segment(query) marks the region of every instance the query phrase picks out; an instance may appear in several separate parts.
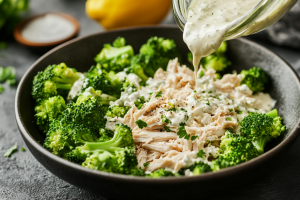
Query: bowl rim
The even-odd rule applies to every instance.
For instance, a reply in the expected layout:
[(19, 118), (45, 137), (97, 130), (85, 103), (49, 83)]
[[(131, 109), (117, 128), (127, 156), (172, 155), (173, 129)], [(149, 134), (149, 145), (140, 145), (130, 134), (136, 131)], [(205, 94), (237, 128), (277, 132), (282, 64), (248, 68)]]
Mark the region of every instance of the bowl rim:
[[(20, 92), (23, 88), (23, 84), (29, 73), (33, 70), (35, 66), (45, 58), (54, 52), (66, 46), (84, 39), (86, 38), (95, 36), (134, 30), (167, 28), (168, 29), (178, 29), (177, 25), (160, 25), (156, 26), (146, 26), (129, 28), (117, 29), (112, 31), (100, 32), (95, 33), (73, 39), (58, 46), (48, 52), (35, 61), (22, 77), (17, 89), (15, 99), (15, 112), (17, 124), (21, 134), (26, 141), (42, 154), (50, 159), (63, 165), (79, 171), (82, 173), (88, 174), (104, 178), (108, 178), (117, 180), (159, 184), (163, 184), (167, 182), (173, 184), (186, 182), (211, 180), (211, 179), (223, 177), (243, 171), (253, 167), (263, 161), (272, 157), (294, 140), (300, 128), (300, 117), (298, 120), (296, 126), (291, 129), (291, 134), (280, 143), (270, 150), (259, 156), (249, 161), (230, 167), (221, 170), (216, 172), (208, 172), (201, 175), (188, 177), (184, 176), (180, 177), (164, 177), (157, 179), (111, 173), (89, 169), (75, 163), (71, 162), (53, 154), (47, 150), (30, 135), (23, 122), (20, 116)], [(285, 60), (275, 53), (268, 49), (256, 43), (243, 38), (236, 39), (257, 47), (269, 53), (274, 57), (280, 60), (291, 73), (298, 82), (298, 87), (300, 91), (300, 78), (296, 72)]]
[[(43, 47), (54, 46), (60, 44), (73, 38), (77, 35), (80, 29), (80, 25), (78, 21), (72, 16), (68, 14), (60, 12), (47, 12), (35, 15), (34, 15), (25, 19), (18, 24), (14, 30), (13, 34), (15, 39), (21, 44), (31, 47)], [(33, 42), (25, 39), (22, 35), (21, 33), (24, 27), (29, 23), (34, 20), (43, 16), (48, 15), (46, 14), (51, 14), (60, 16), (72, 23), (75, 29), (74, 30), (72, 34), (67, 37), (56, 41), (50, 42), (45, 42), (41, 43), (37, 42)]]

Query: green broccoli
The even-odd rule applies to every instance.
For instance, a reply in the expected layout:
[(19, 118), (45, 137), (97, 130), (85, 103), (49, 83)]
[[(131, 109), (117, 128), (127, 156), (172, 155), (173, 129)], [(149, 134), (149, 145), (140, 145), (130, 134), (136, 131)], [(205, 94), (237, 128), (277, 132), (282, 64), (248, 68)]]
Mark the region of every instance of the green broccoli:
[(132, 134), (130, 128), (123, 124), (119, 124), (121, 125), (116, 125), (115, 133), (112, 139), (104, 142), (87, 142), (82, 146), (77, 147), (74, 151), (79, 157), (79, 161), (84, 155), (88, 158), (82, 163), (82, 166), (92, 169), (98, 170), (115, 173), (127, 174), (136, 173), (137, 167), (137, 159), (134, 153), (134, 142), (132, 138)]
[(104, 47), (99, 54), (95, 57), (95, 61), (101, 65), (101, 68), (109, 72), (110, 71), (119, 72), (124, 70), (124, 68), (128, 67), (130, 64), (130, 60), (131, 58), (134, 54), (133, 48), (129, 45), (125, 46), (126, 42), (124, 38), (120, 37), (113, 42), (113, 46), (109, 44), (105, 44)]
[(155, 171), (150, 174), (146, 175), (146, 177), (157, 178), (165, 177), (180, 176), (180, 175), (176, 173), (177, 174), (175, 174), (170, 171), (168, 171), (164, 169), (159, 169)]
[(127, 126), (123, 124), (117, 124), (115, 127), (115, 132), (114, 136), (111, 140), (104, 142), (87, 142), (81, 147), (77, 147), (80, 149), (84, 152), (91, 152), (101, 150), (107, 151), (111, 153), (113, 153), (118, 150), (118, 149), (127, 147), (129, 148), (133, 148), (135, 144), (132, 138), (132, 134), (130, 128)]
[(124, 117), (128, 111), (129, 111), (131, 107), (127, 106), (121, 107), (123, 106), (119, 106), (115, 105), (113, 106), (108, 108), (108, 110), (106, 114), (106, 116), (113, 118), (116, 117)]
[(139, 109), (141, 109), (146, 102), (144, 96), (142, 96), (134, 102), (135, 106)]
[(249, 89), (255, 93), (255, 92), (259, 92), (264, 90), (265, 88), (265, 86), (268, 82), (268, 76), (266, 72), (262, 69), (257, 67), (254, 67), (248, 70), (242, 70), (240, 74), (244, 77), (243, 78), (240, 85), (245, 84), (249, 87)]
[(106, 95), (108, 94), (103, 94), (101, 90), (94, 90), (94, 88), (90, 87), (83, 92), (84, 93), (79, 94), (77, 99), (76, 104), (79, 104), (84, 102), (88, 99), (98, 99), (99, 103), (105, 105), (109, 105), (110, 102), (116, 100), (117, 100), (114, 96)]
[(147, 70), (148, 75), (149, 74), (153, 74), (156, 72), (151, 68), (146, 66), (150, 65), (149, 64), (149, 60), (147, 60), (148, 57), (144, 55), (139, 54), (139, 55), (134, 56), (131, 60), (131, 64), (130, 65), (126, 70), (126, 72), (127, 74), (132, 73), (136, 74), (142, 81), (141, 82), (142, 85), (144, 85), (148, 79), (149, 77), (145, 74)]
[(220, 169), (236, 165), (240, 163), (245, 162), (260, 155), (256, 148), (249, 139), (241, 135), (237, 134), (231, 133), (227, 130), (225, 134), (221, 139), (220, 150), (220, 154), (218, 158), (217, 159), (212, 161), (211, 167), (213, 171), (219, 171)]
[[(153, 77), (155, 72), (160, 68), (166, 70), (168, 64), (170, 59), (178, 58), (180, 61), (181, 57), (180, 54), (174, 41), (174, 40), (169, 39), (165, 39), (161, 37), (153, 37), (148, 40), (146, 44), (142, 45), (140, 49), (140, 54), (146, 56), (146, 66), (143, 66), (146, 75)], [(152, 68), (152, 71), (149, 71), (148, 68)]]
[(97, 170), (114, 173), (125, 174), (131, 174), (136, 171), (138, 162), (133, 149), (124, 148), (121, 148), (112, 153), (104, 150), (100, 150), (96, 151), (83, 162), (82, 165), (83, 166), (87, 168)]
[(39, 103), (44, 99), (47, 99), (54, 96), (60, 95), (64, 97), (66, 97), (72, 86), (75, 81), (80, 77), (80, 73), (78, 73), (75, 69), (66, 67), (66, 64), (62, 63), (61, 64), (48, 66), (44, 71), (38, 73), (34, 78), (33, 82), (32, 95), (38, 104)]
[(91, 87), (95, 89), (96, 90), (100, 90), (104, 93), (115, 97), (119, 97), (121, 93), (121, 90), (122, 84), (117, 74), (116, 74), (112, 71), (108, 73), (104, 70), (102, 69), (100, 64), (95, 65), (97, 66), (92, 66), (88, 72), (82, 88), (82, 92), (84, 92), (87, 88)]
[(137, 91), (138, 90), (135, 85), (132, 84), (128, 79), (129, 78), (125, 78), (125, 79), (122, 84), (121, 92), (125, 92), (127, 89), (127, 93), (128, 92), (132, 93)]
[(165, 39), (161, 37), (151, 37), (140, 49), (140, 53), (132, 58), (131, 63), (127, 70), (127, 73), (134, 73), (139, 76), (142, 80), (142, 84), (145, 84), (149, 77), (153, 77), (156, 71), (160, 68), (166, 70), (169, 60), (177, 57), (180, 61), (181, 57), (174, 41), (170, 39)]
[(201, 161), (199, 161), (197, 162), (191, 166), (187, 168), (182, 168), (179, 172), (180, 175), (185, 175), (185, 170), (189, 169), (193, 174), (194, 175), (200, 175), (206, 172), (209, 172), (213, 170), (211, 169), (210, 165), (206, 164)]
[(90, 98), (85, 101), (79, 104), (71, 103), (67, 105), (67, 107), (58, 118), (54, 120), (51, 124), (44, 143), (44, 147), (56, 155), (66, 158), (68, 153), (72, 150), (79, 145), (83, 145), (87, 142), (94, 142), (98, 141), (100, 137), (99, 130), (105, 127), (106, 121), (104, 117), (107, 110), (107, 106), (101, 104), (97, 98), (94, 99)]
[(241, 129), (240, 129), (243, 135), (251, 140), (253, 144), (261, 155), (264, 152), (264, 148), (267, 143), (273, 139), (274, 139), (280, 136), (283, 131), (285, 130), (285, 125), (284, 127), (281, 123), (281, 117), (278, 117), (277, 110), (274, 110), (270, 112), (265, 114), (260, 114), (254, 113), (250, 115), (249, 115), (242, 120), (240, 124), (241, 125)]
[(35, 116), (36, 120), (36, 124), (38, 125), (39, 129), (46, 133), (48, 132), (50, 123), (56, 119), (66, 108), (65, 100), (60, 96), (55, 96), (53, 97), (48, 98), (50, 99), (45, 99), (41, 101), (39, 105), (35, 107), (35, 112), (36, 112)]

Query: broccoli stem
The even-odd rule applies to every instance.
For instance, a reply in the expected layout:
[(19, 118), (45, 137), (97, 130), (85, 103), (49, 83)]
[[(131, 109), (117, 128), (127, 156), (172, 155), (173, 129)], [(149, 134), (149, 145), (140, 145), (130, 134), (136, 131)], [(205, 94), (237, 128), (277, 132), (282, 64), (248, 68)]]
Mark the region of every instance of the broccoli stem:
[(105, 142), (86, 142), (81, 148), (81, 150), (86, 151), (93, 152), (101, 150), (107, 151), (111, 153), (113, 153), (119, 149), (121, 148), (119, 147), (118, 146), (122, 139), (120, 138), (119, 140), (115, 141), (116, 140), (112, 140)]
[(278, 117), (278, 113), (277, 109), (274, 109), (270, 111), (265, 114), (273, 118)]
[(58, 89), (67, 90), (71, 90), (72, 84), (66, 84), (56, 83), (56, 88)]
[(264, 153), (264, 148), (268, 142), (272, 139), (270, 136), (263, 136), (254, 141), (252, 141), (252, 143), (256, 148), (259, 154), (260, 154)]

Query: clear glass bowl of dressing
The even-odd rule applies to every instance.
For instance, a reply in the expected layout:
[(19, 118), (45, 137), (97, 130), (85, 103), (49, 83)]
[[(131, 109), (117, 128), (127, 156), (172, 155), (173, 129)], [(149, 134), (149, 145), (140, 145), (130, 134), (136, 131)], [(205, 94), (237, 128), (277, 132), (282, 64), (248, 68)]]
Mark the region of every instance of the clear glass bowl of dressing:
[[(256, 33), (264, 29), (278, 21), (298, 0), (262, 0), (245, 15), (238, 19), (234, 25), (227, 32), (224, 38), (224, 41)], [(193, 0), (172, 0), (173, 11), (175, 20), (180, 29), (183, 31), (186, 21), (188, 15), (188, 11), (189, 7)]]

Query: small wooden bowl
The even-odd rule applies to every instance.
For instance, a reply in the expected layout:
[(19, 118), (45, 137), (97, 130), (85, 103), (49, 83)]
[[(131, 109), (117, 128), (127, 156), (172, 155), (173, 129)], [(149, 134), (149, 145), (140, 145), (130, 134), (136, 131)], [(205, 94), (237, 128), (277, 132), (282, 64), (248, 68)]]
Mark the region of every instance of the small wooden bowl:
[[(49, 12), (45, 13), (32, 16), (22, 21), (18, 24), (14, 30), (14, 38), (21, 44), (32, 49), (37, 50), (49, 50), (54, 47), (71, 39), (76, 37), (77, 36), (80, 29), (80, 25), (78, 21), (73, 17), (70, 15), (64, 13), (52, 12)], [(23, 37), (21, 33), (24, 27), (30, 22), (40, 17), (47, 15), (47, 14), (51, 14), (58, 15), (66, 19), (72, 23), (74, 25), (75, 29), (73, 33), (69, 36), (63, 39), (56, 41), (52, 42), (42, 43), (32, 42), (27, 40)]]

